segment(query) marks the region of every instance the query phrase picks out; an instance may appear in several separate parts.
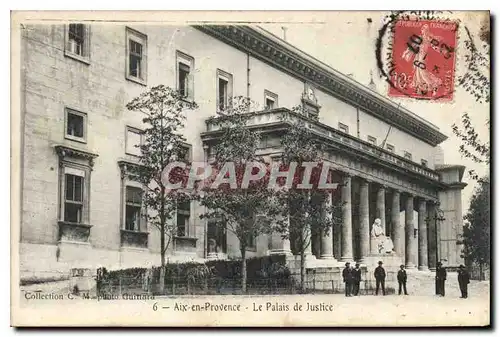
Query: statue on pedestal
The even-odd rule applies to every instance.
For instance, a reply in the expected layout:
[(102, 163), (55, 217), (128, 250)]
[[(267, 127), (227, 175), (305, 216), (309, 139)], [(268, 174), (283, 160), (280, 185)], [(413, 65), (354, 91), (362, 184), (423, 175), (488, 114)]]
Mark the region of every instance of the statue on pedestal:
[(391, 238), (385, 235), (385, 227), (384, 229), (379, 218), (376, 218), (372, 226), (370, 245), (372, 254), (379, 254), (383, 255), (388, 254), (392, 254), (394, 246)]
[(217, 259), (218, 255), (217, 248), (217, 244), (215, 239), (211, 238), (208, 241), (207, 258), (210, 259)]

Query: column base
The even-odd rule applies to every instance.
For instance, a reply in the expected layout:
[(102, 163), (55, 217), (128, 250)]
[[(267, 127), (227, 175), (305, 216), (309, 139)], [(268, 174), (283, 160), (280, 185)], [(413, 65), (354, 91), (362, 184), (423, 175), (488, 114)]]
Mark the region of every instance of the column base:
[(354, 262), (354, 260), (352, 256), (348, 257), (350, 256), (342, 256), (340, 260), (342, 262)]
[(430, 271), (428, 267), (429, 266), (418, 266), (418, 270), (420, 271), (424, 271), (428, 272)]
[(320, 255), (320, 259), (325, 260), (330, 260), (335, 259), (333, 255), (334, 254), (323, 254), (325, 255)]
[(406, 269), (415, 269), (416, 267), (416, 265), (412, 263), (406, 263), (405, 266)]
[[(333, 258), (334, 259), (318, 259), (313, 262), (313, 267), (318, 268), (335, 268), (340, 266), (338, 265), (342, 266), (342, 264), (340, 262)], [(311, 262), (308, 264), (311, 265)]]
[(305, 256), (304, 257), (306, 261), (309, 260), (316, 260), (317, 258), (314, 254), (308, 253), (303, 255)]

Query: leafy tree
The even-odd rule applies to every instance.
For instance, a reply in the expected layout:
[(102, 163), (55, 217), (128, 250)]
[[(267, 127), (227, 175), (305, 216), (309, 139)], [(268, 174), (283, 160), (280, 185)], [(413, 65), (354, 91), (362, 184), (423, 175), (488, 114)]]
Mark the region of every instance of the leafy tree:
[(184, 127), (185, 115), (185, 110), (196, 109), (197, 105), (192, 102), (185, 101), (180, 93), (162, 84), (151, 88), (129, 102), (126, 106), (128, 110), (140, 112), (144, 115), (143, 122), (145, 127), (143, 131), (143, 141), (140, 146), (141, 154), (138, 165), (132, 168), (131, 175), (145, 187), (142, 194), (143, 203), (147, 211), (145, 215), (148, 222), (156, 227), (160, 233), (160, 243), (161, 265), (165, 266), (165, 254), (176, 232), (176, 226), (171, 221), (177, 206), (178, 202), (185, 200), (186, 195), (179, 191), (167, 189), (162, 179), (162, 173), (166, 165), (173, 162), (185, 160), (186, 154), (185, 139), (179, 131)]
[(484, 265), (490, 266), (490, 253), (491, 247), (490, 228), (490, 178), (488, 176), (481, 179), (471, 199), (469, 210), (464, 219), (468, 222), (464, 228), (464, 258), (471, 262), (475, 262), (479, 265), (481, 278)]
[(465, 61), (467, 65), (467, 69), (465, 73), (457, 78), (458, 84), (462, 86), (465, 90), (475, 98), (477, 102), (484, 103), (482, 102), (490, 103), (490, 36), (489, 19), (488, 17), (487, 24), (482, 26), (479, 33), (480, 45), (477, 46), (472, 35), (467, 26), (464, 26), (465, 33), (464, 38)]
[[(321, 157), (325, 152), (325, 147), (301, 119), (293, 120), (285, 115), (284, 120), (289, 123), (289, 127), (281, 139), (282, 151), (282, 165), (289, 168), (292, 163), (298, 163), (291, 188), (281, 190), (281, 197), (284, 213), (284, 218), (289, 221), (279, 221), (277, 231), (281, 233), (284, 239), (290, 239), (295, 249), (301, 255), (300, 288), (305, 291), (305, 252), (310, 246), (312, 237), (318, 235), (328, 235), (333, 226), (338, 227), (341, 223), (341, 213), (342, 205), (338, 203), (326, 203), (326, 199), (336, 190), (319, 188), (323, 163)], [(317, 166), (311, 171), (310, 180), (311, 188), (305, 189), (299, 186), (308, 175), (303, 165), (313, 161)], [(291, 110), (299, 114), (304, 114), (302, 107), (296, 107)], [(332, 183), (331, 174), (325, 182)]]
[[(469, 263), (474, 262), (478, 264), (480, 269), (480, 277), (483, 278), (483, 267), (490, 264), (490, 176), (481, 177), (473, 170), (469, 170), (469, 176), (478, 183), (474, 195), (472, 196), (468, 212), (464, 217), (466, 221), (463, 232), (463, 241), (464, 247), (462, 253), (462, 257)], [(453, 123), (452, 131), (462, 142), (459, 148), (459, 152), (465, 157), (471, 159), (474, 163), (490, 164), (490, 142), (481, 140), (478, 133), (472, 124), (468, 114), (464, 113), (462, 116), (462, 124), (460, 128)], [(487, 122), (489, 127), (489, 119)]]
[[(490, 160), (490, 145), (489, 141), (482, 141), (478, 133), (470, 120), (468, 113), (464, 113), (462, 116), (462, 125), (460, 128), (455, 124), (452, 125), (452, 131), (462, 142), (459, 148), (459, 152), (465, 157), (468, 158), (477, 163), (483, 163), (489, 166)], [(468, 172), (472, 179), (476, 180), (480, 179), (478, 175), (473, 169)], [(488, 127), (489, 129), (489, 121), (487, 121)]]
[[(220, 126), (221, 134), (213, 148), (215, 162), (212, 163), (212, 171), (219, 172), (224, 172), (224, 179), (235, 175), (236, 187), (228, 183), (221, 184), (216, 188), (212, 188), (212, 183), (216, 182), (217, 177), (212, 176), (202, 189), (199, 198), (200, 204), (206, 207), (206, 212), (200, 217), (215, 220), (222, 229), (233, 233), (239, 240), (241, 256), (241, 277), (242, 291), (246, 292), (247, 273), (246, 252), (250, 238), (255, 238), (260, 235), (271, 233), (273, 227), (272, 220), (278, 213), (280, 208), (273, 190), (268, 189), (269, 167), (257, 154), (260, 137), (259, 133), (247, 127), (248, 120), (252, 115), (249, 111), (252, 103), (248, 98), (240, 97), (235, 97), (227, 109), (216, 116), (209, 118), (207, 122)], [(248, 187), (242, 185), (247, 163), (262, 163), (261, 168), (254, 167), (251, 172), (256, 175), (260, 169), (266, 174), (262, 179), (249, 181)], [(234, 172), (229, 168), (234, 167)]]

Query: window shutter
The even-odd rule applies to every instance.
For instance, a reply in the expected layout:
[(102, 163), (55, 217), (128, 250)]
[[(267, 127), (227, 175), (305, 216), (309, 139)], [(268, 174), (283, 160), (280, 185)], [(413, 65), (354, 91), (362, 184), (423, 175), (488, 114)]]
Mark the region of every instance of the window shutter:
[(188, 78), (187, 76), (188, 85), (187, 90), (188, 88), (188, 98), (194, 100), (194, 77), (192, 73), (189, 73)]

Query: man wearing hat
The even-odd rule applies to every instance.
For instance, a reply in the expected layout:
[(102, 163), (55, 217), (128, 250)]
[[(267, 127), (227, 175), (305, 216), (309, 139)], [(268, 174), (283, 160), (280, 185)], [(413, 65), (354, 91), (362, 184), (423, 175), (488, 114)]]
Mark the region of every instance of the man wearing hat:
[(459, 267), (458, 274), (458, 280), (461, 293), (461, 298), (465, 298), (464, 299), (468, 297), (468, 285), (470, 282), (470, 276), (464, 265), (460, 265)]
[(343, 281), (345, 284), (345, 296), (348, 297), (352, 296), (353, 273), (353, 271), (350, 267), (350, 263), (346, 261), (345, 266), (342, 273), (343, 277)]
[(358, 296), (359, 294), (361, 278), (361, 275), (360, 264), (358, 263), (355, 264), (355, 268), (353, 271), (353, 292), (354, 296)]
[(374, 272), (374, 276), (376, 280), (376, 295), (378, 295), (379, 288), (381, 285), (383, 295), (385, 295), (385, 282), (386, 274), (384, 269), (382, 266), (383, 262), (379, 260), (378, 265), (378, 267), (376, 267)]
[(445, 295), (445, 284), (447, 273), (445, 268), (443, 267), (441, 262), (437, 262), (436, 270), (436, 274), (435, 278), (436, 282), (436, 295), (438, 295), (444, 297)]
[(402, 287), (404, 291), (404, 295), (408, 295), (406, 286), (407, 278), (407, 274), (405, 268), (404, 264), (400, 265), (400, 269), (397, 274), (397, 278), (399, 286), (399, 289), (398, 294), (401, 295), (402, 291)]

